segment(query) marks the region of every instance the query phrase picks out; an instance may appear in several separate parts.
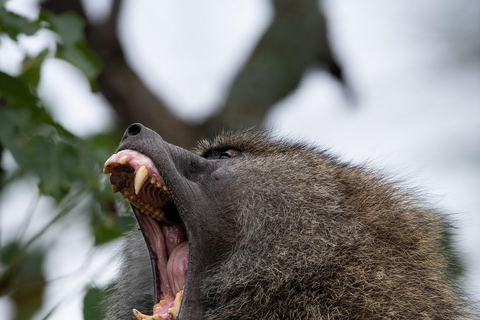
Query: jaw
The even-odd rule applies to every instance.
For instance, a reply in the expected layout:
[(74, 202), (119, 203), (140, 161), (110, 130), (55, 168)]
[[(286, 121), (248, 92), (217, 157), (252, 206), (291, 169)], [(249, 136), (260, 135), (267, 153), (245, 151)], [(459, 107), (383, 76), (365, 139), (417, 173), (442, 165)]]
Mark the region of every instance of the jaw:
[(112, 190), (121, 192), (123, 197), (130, 202), (149, 250), (155, 282), (155, 298), (157, 303), (153, 308), (153, 316), (146, 316), (135, 310), (134, 312), (137, 319), (175, 319), (179, 316), (183, 319), (198, 319), (201, 315), (201, 308), (199, 302), (199, 273), (198, 263), (202, 256), (200, 243), (192, 240), (200, 239), (193, 228), (189, 228), (180, 217), (179, 210), (176, 202), (182, 199), (175, 194), (170, 193), (170, 189), (176, 189), (166, 185), (163, 177), (151, 159), (141, 153), (131, 150), (122, 150), (108, 159), (105, 165), (104, 173), (111, 173)]

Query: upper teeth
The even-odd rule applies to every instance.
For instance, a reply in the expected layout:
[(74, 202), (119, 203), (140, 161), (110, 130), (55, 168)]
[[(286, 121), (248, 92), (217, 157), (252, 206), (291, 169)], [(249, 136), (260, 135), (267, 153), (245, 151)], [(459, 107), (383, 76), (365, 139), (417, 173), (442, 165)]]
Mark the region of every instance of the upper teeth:
[(118, 163), (122, 164), (126, 164), (128, 159), (128, 155), (126, 154), (122, 155), (118, 160)]
[[(151, 159), (145, 155), (133, 150), (125, 149), (111, 156), (105, 163), (103, 173), (110, 173), (121, 176), (125, 181), (112, 184), (112, 191), (116, 192), (120, 191), (123, 197), (127, 199), (133, 205), (144, 213), (159, 221), (165, 220), (165, 214), (162, 208), (167, 202), (171, 202), (171, 195), (164, 183), (163, 179)], [(129, 165), (135, 172), (133, 182), (133, 191), (132, 189), (131, 170), (120, 167), (118, 173), (115, 168), (123, 165)], [(147, 181), (152, 185), (144, 188)], [(155, 204), (148, 203), (149, 200), (154, 200)], [(162, 198), (157, 202), (153, 199), (158, 198)], [(121, 178), (117, 177), (117, 182)], [(140, 194), (141, 190), (144, 194)]]
[(135, 193), (137, 196), (139, 192), (147, 179), (149, 175), (148, 169), (147, 169), (145, 165), (140, 166), (135, 174), (134, 185)]

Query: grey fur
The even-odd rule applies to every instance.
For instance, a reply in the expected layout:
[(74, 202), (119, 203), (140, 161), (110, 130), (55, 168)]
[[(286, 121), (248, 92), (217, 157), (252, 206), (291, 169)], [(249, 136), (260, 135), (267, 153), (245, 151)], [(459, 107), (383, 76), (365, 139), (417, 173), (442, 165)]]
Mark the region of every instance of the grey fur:
[(153, 297), (153, 276), (147, 248), (145, 242), (138, 229), (136, 228), (126, 236), (125, 244), (122, 251), (123, 256), (121, 260), (122, 266), (117, 280), (114, 284), (108, 304), (107, 319), (135, 319), (131, 310), (134, 308), (145, 314), (151, 314), (152, 307), (156, 302)]
[[(413, 196), (386, 179), (363, 168), (345, 164), (326, 154), (302, 145), (270, 141), (261, 134), (237, 133), (222, 135), (212, 141), (202, 141), (196, 151), (198, 155), (209, 156), (209, 150), (232, 148), (243, 151), (241, 156), (223, 160), (219, 165), (222, 179), (228, 177), (228, 183), (218, 190), (211, 184), (203, 184), (211, 198), (212, 210), (226, 218), (216, 223), (209, 219), (209, 230), (215, 230), (225, 245), (210, 250), (219, 250), (222, 261), (205, 267), (201, 283), (199, 303), (203, 306), (203, 319), (396, 319), (430, 319), (443, 320), (476, 318), (447, 273), (453, 262), (446, 254), (442, 244), (446, 224), (438, 214), (428, 209)], [(152, 295), (152, 280), (148, 254), (138, 232), (127, 241), (125, 264), (113, 296), (108, 320), (135, 319), (130, 311), (133, 307), (150, 314), (154, 303)], [(214, 213), (204, 212), (208, 217)]]

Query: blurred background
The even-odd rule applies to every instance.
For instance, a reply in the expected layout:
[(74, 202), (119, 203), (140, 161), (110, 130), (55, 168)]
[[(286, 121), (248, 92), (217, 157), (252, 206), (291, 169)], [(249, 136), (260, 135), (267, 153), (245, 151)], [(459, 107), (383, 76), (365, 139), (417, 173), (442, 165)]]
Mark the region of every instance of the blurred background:
[(139, 121), (160, 133), (168, 141), (189, 149), (199, 140), (223, 129), (267, 128), (272, 136), (307, 141), (356, 164), (365, 163), (370, 167), (387, 172), (407, 185), (421, 190), (420, 197), (455, 220), (455, 240), (465, 263), (463, 287), (476, 301), (480, 296), (480, 3), (467, 0), (409, 0), (390, 2), (375, 0), (312, 1), (308, 0), (167, 1), (129, 0), (0, 0), (0, 146), (1, 162), (0, 211), (0, 319), (103, 319), (98, 301), (113, 278), (119, 264), (116, 251), (133, 222), (122, 200), (112, 194), (107, 177), (101, 174), (103, 163), (114, 151), (127, 125)]

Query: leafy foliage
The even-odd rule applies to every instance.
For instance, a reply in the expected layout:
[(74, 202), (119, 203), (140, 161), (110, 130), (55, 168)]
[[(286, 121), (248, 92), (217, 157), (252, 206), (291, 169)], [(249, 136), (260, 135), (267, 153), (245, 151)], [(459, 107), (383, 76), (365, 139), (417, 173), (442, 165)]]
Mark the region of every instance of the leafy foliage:
[[(24, 176), (36, 177), (40, 194), (54, 199), (58, 207), (58, 212), (46, 226), (30, 239), (25, 241), (17, 240), (2, 245), (0, 253), (0, 295), (9, 295), (16, 306), (16, 320), (30, 319), (42, 305), (44, 291), (46, 283), (42, 268), (45, 250), (39, 249), (38, 240), (49, 228), (71, 212), (84, 198), (89, 199), (89, 210), (84, 213), (89, 215), (96, 245), (101, 245), (119, 237), (132, 224), (132, 217), (117, 216), (114, 204), (115, 200), (105, 178), (101, 175), (103, 163), (115, 148), (117, 132), (106, 133), (83, 139), (72, 134), (52, 118), (37, 94), (37, 87), (40, 81), (42, 64), (48, 59), (54, 56), (67, 61), (79, 68), (87, 77), (93, 88), (101, 67), (99, 61), (88, 48), (84, 39), (84, 20), (72, 13), (56, 15), (47, 11), (42, 11), (37, 19), (32, 21), (6, 10), (3, 5), (5, 1), (0, 1), (0, 36), (6, 35), (16, 42), (21, 35), (30, 36), (43, 29), (51, 30), (58, 35), (58, 41), (55, 51), (47, 49), (32, 57), (25, 57), (20, 74), (12, 75), (0, 72), (0, 150), (9, 150), (18, 165), (18, 169), (1, 178), (2, 187)], [(99, 289), (89, 289), (85, 298), (85, 319), (103, 319), (99, 310), (95, 305), (99, 300)]]
[(25, 252), (20, 243), (14, 242), (2, 248), (0, 259), (2, 265), (8, 265), (12, 266), (0, 277), (0, 294), (8, 293), (17, 306), (17, 320), (24, 320), (30, 319), (33, 314), (42, 304), (42, 299), (45, 287), (45, 280), (41, 268), (38, 267), (42, 265), (43, 257), (43, 252)]
[(57, 33), (61, 39), (61, 43), (57, 48), (56, 56), (69, 62), (82, 70), (89, 80), (93, 88), (95, 88), (95, 80), (99, 73), (100, 69), (100, 64), (99, 60), (88, 48), (85, 42), (83, 29), (84, 30), (85, 24), (83, 20), (73, 13), (67, 12), (59, 15), (55, 15), (47, 11), (43, 11), (39, 18), (43, 21), (48, 22), (49, 28)]
[(38, 21), (31, 21), (14, 13), (7, 11), (4, 7), (2, 2), (2, 6), (0, 8), (0, 32), (6, 34), (15, 41), (17, 39), (18, 35), (23, 34), (28, 35), (32, 35), (38, 31), (39, 27)]

